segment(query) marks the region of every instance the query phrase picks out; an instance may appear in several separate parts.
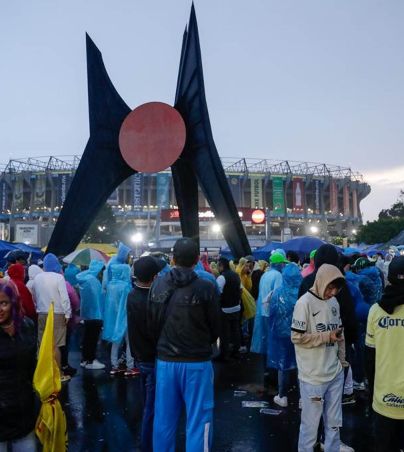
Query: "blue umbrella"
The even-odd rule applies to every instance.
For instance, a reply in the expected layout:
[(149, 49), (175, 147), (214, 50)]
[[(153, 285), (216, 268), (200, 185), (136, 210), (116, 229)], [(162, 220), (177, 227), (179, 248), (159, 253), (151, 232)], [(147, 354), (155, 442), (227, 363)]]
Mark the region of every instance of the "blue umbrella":
[(294, 251), (298, 254), (300, 258), (304, 258), (305, 256), (309, 255), (312, 250), (318, 249), (321, 245), (326, 244), (326, 242), (315, 237), (305, 236), (297, 237), (280, 244), (279, 247), (283, 249), (287, 252), (288, 251)]

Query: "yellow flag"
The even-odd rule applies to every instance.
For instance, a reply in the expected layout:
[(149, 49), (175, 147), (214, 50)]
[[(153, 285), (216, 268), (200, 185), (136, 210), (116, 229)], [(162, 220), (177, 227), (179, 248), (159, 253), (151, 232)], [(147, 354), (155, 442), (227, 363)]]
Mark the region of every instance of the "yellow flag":
[(62, 452), (67, 450), (67, 429), (65, 416), (57, 396), (61, 389), (60, 371), (54, 356), (54, 307), (52, 302), (49, 310), (42, 340), (39, 351), (38, 360), (33, 380), (34, 388), (38, 393), (42, 403), (41, 409), (36, 424), (36, 433), (43, 447), (43, 452)]

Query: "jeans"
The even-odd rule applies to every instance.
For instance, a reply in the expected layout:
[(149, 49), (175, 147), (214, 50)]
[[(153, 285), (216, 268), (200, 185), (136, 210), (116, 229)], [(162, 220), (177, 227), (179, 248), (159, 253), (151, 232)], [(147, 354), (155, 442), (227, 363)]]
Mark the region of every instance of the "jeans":
[(92, 363), (95, 358), (97, 345), (103, 322), (100, 320), (84, 320), (84, 335), (83, 340), (82, 355), (83, 361), (86, 361)]
[(141, 373), (141, 386), (143, 398), (143, 412), (141, 432), (141, 452), (153, 452), (153, 426), (154, 416), (155, 394), (156, 385), (155, 372), (155, 363), (138, 362)]
[(366, 329), (366, 325), (361, 323), (359, 326), (358, 338), (354, 345), (354, 350), (353, 359), (351, 365), (352, 365), (353, 377), (356, 382), (360, 383), (364, 381), (365, 373), (365, 343)]
[(278, 370), (278, 386), (279, 396), (282, 397), (287, 396), (288, 388), (289, 390), (290, 379), (290, 375), (291, 371), (289, 370)]
[(132, 369), (135, 367), (134, 364), (134, 359), (131, 354), (128, 336), (127, 332), (126, 331), (125, 337), (122, 341), (122, 342), (113, 342), (111, 348), (111, 364), (113, 368), (115, 368), (119, 367), (119, 350), (122, 344), (123, 340), (125, 340), (126, 346), (125, 357), (126, 355), (126, 365), (128, 369)]
[(241, 335), (240, 316), (240, 312), (228, 314), (222, 312), (222, 334), (220, 338), (221, 350), (222, 356), (227, 357), (230, 355), (230, 343), (234, 344), (233, 345), (233, 352), (238, 353), (241, 343)]
[(398, 420), (386, 417), (374, 412), (374, 413), (375, 447), (375, 452), (400, 452), (400, 447), (404, 449), (404, 420)]
[(33, 431), (24, 437), (10, 441), (0, 442), (0, 452), (7, 452), (9, 449), (11, 452), (35, 452), (37, 449), (35, 435)]
[(318, 385), (313, 385), (300, 380), (300, 389), (302, 406), (301, 419), (298, 448), (298, 452), (312, 452), (317, 440), (317, 435), (320, 419), (323, 415), (325, 435), (325, 452), (339, 452), (340, 448), (340, 434), (339, 430), (342, 425), (342, 406), (341, 402), (344, 380), (344, 372), (341, 371), (334, 379), (329, 382)]
[(206, 452), (211, 450), (213, 435), (213, 418), (214, 396), (213, 386), (214, 380), (213, 367), (211, 361), (201, 362), (169, 362), (157, 360), (156, 387), (155, 412), (153, 438), (154, 452), (175, 452), (175, 445), (177, 424), (185, 403), (187, 417), (186, 426), (186, 452)]

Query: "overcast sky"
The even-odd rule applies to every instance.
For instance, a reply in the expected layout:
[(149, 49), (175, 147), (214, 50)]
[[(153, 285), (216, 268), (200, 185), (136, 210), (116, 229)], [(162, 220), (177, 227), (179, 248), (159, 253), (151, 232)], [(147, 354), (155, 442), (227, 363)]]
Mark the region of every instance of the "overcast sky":
[[(199, 27), (207, 98), (215, 141), (221, 156), (281, 159), (321, 162), (346, 166), (363, 173), (372, 186), (372, 194), (360, 205), (366, 219), (373, 219), (381, 209), (391, 206), (404, 186), (404, 2), (400, 0), (196, 0), (195, 4)], [(6, 163), (9, 158), (81, 154), (88, 138), (88, 120), (85, 37), (87, 31), (101, 51), (109, 74), (117, 90), (132, 109), (147, 101), (161, 101), (173, 104), (183, 30), (188, 20), (191, 2), (183, 0), (30, 0), (12, 0), (0, 4), (0, 163)]]

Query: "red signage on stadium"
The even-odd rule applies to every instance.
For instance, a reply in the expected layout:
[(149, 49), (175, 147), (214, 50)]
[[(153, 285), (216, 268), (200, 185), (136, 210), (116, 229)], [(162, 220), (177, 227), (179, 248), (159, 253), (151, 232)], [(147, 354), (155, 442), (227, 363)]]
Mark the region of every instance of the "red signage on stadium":
[[(238, 208), (239, 217), (243, 221), (248, 221), (256, 224), (260, 224), (264, 223), (265, 219), (265, 211), (258, 209), (242, 208)], [(161, 209), (161, 221), (168, 222), (178, 222), (180, 218), (179, 211), (178, 209)], [(215, 219), (215, 216), (213, 212), (210, 208), (200, 208), (198, 214), (200, 221), (211, 221)]]

